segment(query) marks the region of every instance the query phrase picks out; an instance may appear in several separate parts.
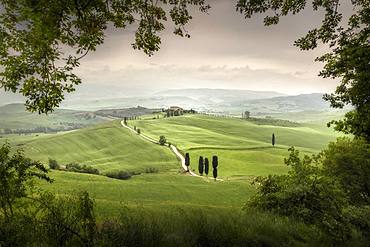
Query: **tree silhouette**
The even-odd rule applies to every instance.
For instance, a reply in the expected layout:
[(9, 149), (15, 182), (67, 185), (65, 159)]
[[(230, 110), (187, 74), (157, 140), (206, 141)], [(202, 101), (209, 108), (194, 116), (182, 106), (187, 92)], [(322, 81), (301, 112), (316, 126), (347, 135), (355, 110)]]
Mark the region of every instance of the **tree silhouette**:
[(217, 169), (218, 165), (218, 158), (217, 156), (213, 156), (212, 159), (213, 175), (214, 179), (216, 180), (218, 173)]
[(212, 164), (213, 168), (217, 168), (218, 164), (218, 157), (217, 156), (213, 156), (212, 159)]
[(166, 143), (166, 139), (165, 136), (161, 135), (163, 136), (160, 136), (159, 143), (160, 145), (164, 145)]
[(203, 174), (204, 168), (204, 160), (202, 156), (200, 156), (199, 159), (199, 163), (198, 167), (199, 173), (202, 177)]
[(273, 132), (272, 137), (272, 145), (275, 146), (275, 136)]
[(185, 156), (185, 164), (187, 168), (187, 171), (189, 171), (190, 159), (189, 153), (186, 153)]
[(213, 168), (213, 175), (215, 182), (218, 174), (218, 172), (217, 168)]
[(208, 176), (209, 170), (209, 162), (208, 158), (205, 158), (204, 163), (204, 172), (206, 175), (207, 176)]

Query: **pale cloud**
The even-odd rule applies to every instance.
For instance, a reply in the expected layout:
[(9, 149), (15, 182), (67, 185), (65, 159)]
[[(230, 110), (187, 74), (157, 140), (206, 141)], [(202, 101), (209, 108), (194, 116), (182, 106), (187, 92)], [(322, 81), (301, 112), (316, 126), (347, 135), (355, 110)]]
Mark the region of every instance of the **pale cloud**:
[(321, 13), (313, 13), (309, 10), (300, 15), (284, 18), (279, 25), (272, 27), (264, 27), (262, 23), (262, 16), (258, 16), (254, 19), (246, 20), (239, 14), (235, 12), (234, 1), (211, 1), (213, 7), (208, 15), (200, 14), (194, 11), (194, 21), (187, 27), (193, 37), (189, 39), (177, 37), (172, 34), (171, 25), (162, 35), (162, 43), (161, 50), (152, 57), (148, 57), (140, 51), (133, 50), (130, 45), (133, 40), (133, 28), (123, 31), (108, 30), (106, 41), (98, 50), (83, 61), (82, 67), (78, 71), (85, 83), (92, 85), (105, 84), (113, 85), (118, 88), (124, 88), (126, 93), (135, 91), (150, 92), (170, 88), (205, 87), (262, 90), (274, 90), (289, 94), (333, 91), (337, 81), (320, 79), (317, 75), (323, 64), (315, 63), (314, 59), (325, 51), (325, 47), (312, 52), (303, 52), (293, 46), (293, 42), (312, 28), (319, 24)]
[(124, 30), (115, 30), (111, 29), (107, 31), (105, 43), (94, 52), (85, 58), (77, 72), (83, 79), (83, 85), (79, 86), (79, 91), (67, 98), (79, 97), (83, 95), (93, 97), (117, 97), (151, 93), (170, 88), (214, 88), (264, 90), (273, 90), (289, 94), (320, 92), (328, 92), (333, 90), (339, 81), (319, 78), (317, 75), (322, 68), (322, 64), (313, 62), (315, 58), (327, 50), (324, 46), (314, 51), (304, 52), (293, 46), (294, 40), (302, 36), (310, 29), (320, 24), (322, 13), (314, 13), (309, 9), (300, 15), (283, 18), (278, 26), (264, 27), (262, 23), (263, 14), (252, 19), (245, 20), (243, 16), (235, 12), (235, 1), (223, 0), (211, 1), (212, 8), (209, 14), (201, 14), (194, 11), (194, 19), (187, 28), (193, 36), (189, 39), (173, 36), (171, 24), (161, 35), (162, 39), (161, 50), (152, 57), (146, 56), (143, 52), (134, 50), (130, 47), (134, 37), (134, 26)]

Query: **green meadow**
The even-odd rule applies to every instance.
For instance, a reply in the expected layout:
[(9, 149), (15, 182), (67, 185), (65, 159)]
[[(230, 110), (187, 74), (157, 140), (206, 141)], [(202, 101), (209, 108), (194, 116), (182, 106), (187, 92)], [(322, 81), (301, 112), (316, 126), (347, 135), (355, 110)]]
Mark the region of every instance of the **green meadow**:
[(40, 186), (59, 195), (75, 193), (85, 190), (88, 191), (96, 203), (97, 216), (101, 218), (119, 215), (125, 207), (133, 209), (138, 208), (142, 208), (154, 211), (168, 211), (180, 209), (184, 210), (188, 209), (223, 210), (240, 210), (250, 196), (254, 194), (254, 189), (248, 181), (216, 182), (210, 179), (205, 179), (192, 177), (185, 174), (168, 173), (146, 174), (135, 176), (128, 180), (124, 180), (112, 179), (104, 176), (58, 171), (52, 171), (50, 175), (55, 181), (51, 184), (42, 183)]
[(98, 169), (103, 172), (118, 170), (122, 170), (142, 172), (149, 167), (155, 167), (160, 170), (166, 171), (177, 167), (177, 163), (176, 156), (171, 153), (169, 149), (147, 143), (130, 131), (122, 127), (118, 121), (114, 121), (107, 123), (98, 125), (94, 127), (58, 134), (48, 134), (37, 137), (24, 138), (15, 139), (15, 144), (23, 148), (28, 156), (46, 163), (49, 158), (56, 159), (61, 165), (75, 162), (91, 166)]
[[(142, 133), (156, 139), (161, 135), (166, 136), (168, 142), (177, 145), (181, 152), (190, 152), (191, 169), (197, 171), (199, 155), (211, 159), (212, 155), (217, 155), (219, 159), (219, 176), (224, 181), (217, 181), (204, 177), (192, 177), (182, 171), (180, 162), (168, 147), (153, 144), (127, 129), (122, 127), (119, 120), (109, 122), (78, 130), (54, 134), (22, 136), (9, 136), (11, 145), (22, 148), (27, 156), (47, 164), (49, 158), (55, 159), (62, 165), (75, 162), (96, 168), (102, 173), (121, 170), (142, 173), (127, 180), (118, 180), (99, 175), (94, 175), (60, 171), (51, 171), (50, 175), (55, 181), (50, 185), (41, 182), (40, 186), (59, 195), (65, 195), (87, 189), (96, 202), (98, 217), (118, 215), (123, 207), (136, 208), (141, 207), (154, 210), (170, 210), (175, 208), (196, 209), (240, 210), (255, 190), (251, 182), (255, 176), (286, 173), (289, 169), (283, 162), (288, 153), (287, 149), (293, 145), (308, 154), (317, 152), (337, 136), (330, 130), (302, 124), (298, 127), (284, 127), (268, 125), (259, 125), (241, 119), (216, 117), (201, 115), (185, 115), (178, 117), (153, 119), (153, 116), (142, 117), (141, 120), (129, 121), (129, 126), (136, 126), (141, 129)], [(277, 146), (272, 147), (271, 141), (272, 132), (276, 135)], [(145, 173), (146, 168), (158, 168), (158, 173)]]
[[(162, 135), (166, 137), (167, 141), (178, 146), (183, 153), (188, 152), (191, 158), (191, 164), (193, 169), (197, 169), (198, 160), (200, 156), (211, 158), (213, 155), (217, 155), (219, 159), (219, 176), (221, 177), (258, 176), (263, 175), (285, 173), (288, 169), (283, 162), (288, 153), (288, 148), (294, 146), (301, 150), (306, 154), (317, 153), (330, 141), (335, 140), (336, 134), (333, 130), (327, 129), (310, 124), (300, 124), (299, 127), (284, 127), (269, 125), (257, 125), (249, 121), (235, 118), (226, 118), (201, 115), (196, 114), (170, 118), (154, 119), (149, 118), (142, 120), (129, 121), (129, 125), (139, 127), (143, 133), (155, 139)], [(273, 132), (276, 137), (276, 144), (274, 148), (271, 143), (271, 137)]]

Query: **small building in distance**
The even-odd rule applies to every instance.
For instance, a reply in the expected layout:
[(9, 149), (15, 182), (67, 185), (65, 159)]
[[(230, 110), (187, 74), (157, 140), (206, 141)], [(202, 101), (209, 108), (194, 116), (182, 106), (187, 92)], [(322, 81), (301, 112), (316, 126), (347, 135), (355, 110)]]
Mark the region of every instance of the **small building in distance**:
[(180, 116), (184, 114), (184, 109), (180, 107), (176, 106), (172, 106), (166, 110), (167, 116), (167, 117), (176, 116)]

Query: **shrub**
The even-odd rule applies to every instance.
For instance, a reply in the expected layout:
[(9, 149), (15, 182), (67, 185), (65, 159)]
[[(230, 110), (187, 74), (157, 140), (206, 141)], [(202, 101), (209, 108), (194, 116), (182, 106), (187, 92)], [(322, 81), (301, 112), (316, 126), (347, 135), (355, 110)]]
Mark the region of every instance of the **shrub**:
[(116, 171), (114, 172), (110, 172), (106, 173), (106, 176), (112, 178), (123, 180), (127, 180), (131, 178), (132, 176), (136, 175), (140, 175), (140, 173), (136, 172), (120, 171)]
[(48, 162), (49, 166), (50, 169), (59, 170), (60, 168), (60, 167), (57, 161), (53, 159), (49, 158)]
[(97, 174), (95, 175), (99, 174), (99, 170), (90, 166), (84, 165), (80, 165), (77, 163), (70, 163), (66, 165), (66, 170), (69, 171), (75, 172), (82, 173)]
[(340, 182), (341, 186), (348, 195), (351, 203), (357, 205), (370, 205), (370, 145), (363, 140), (357, 139), (352, 140), (348, 138), (340, 138), (335, 142), (331, 142), (328, 146), (328, 148), (322, 152), (320, 157), (322, 158), (323, 170), (324, 175), (334, 178)]
[(260, 184), (257, 195), (249, 201), (247, 205), (264, 210), (270, 211), (281, 215), (293, 217), (302, 221), (308, 224), (315, 224), (331, 236), (337, 241), (343, 241), (349, 238), (350, 234), (350, 228), (347, 220), (344, 214), (344, 208), (348, 205), (345, 194), (336, 180), (322, 175), (318, 163), (318, 157), (313, 157), (305, 156), (302, 160), (299, 156), (299, 151), (292, 148), (289, 149), (290, 155), (284, 162), (293, 169), (286, 175), (270, 175), (267, 177), (258, 177), (255, 182)]
[(159, 140), (159, 144), (162, 145), (164, 145), (166, 143), (166, 139), (165, 136), (161, 135), (163, 136), (160, 136)]
[(145, 169), (145, 173), (158, 173), (159, 171), (157, 168), (153, 167), (149, 167)]

